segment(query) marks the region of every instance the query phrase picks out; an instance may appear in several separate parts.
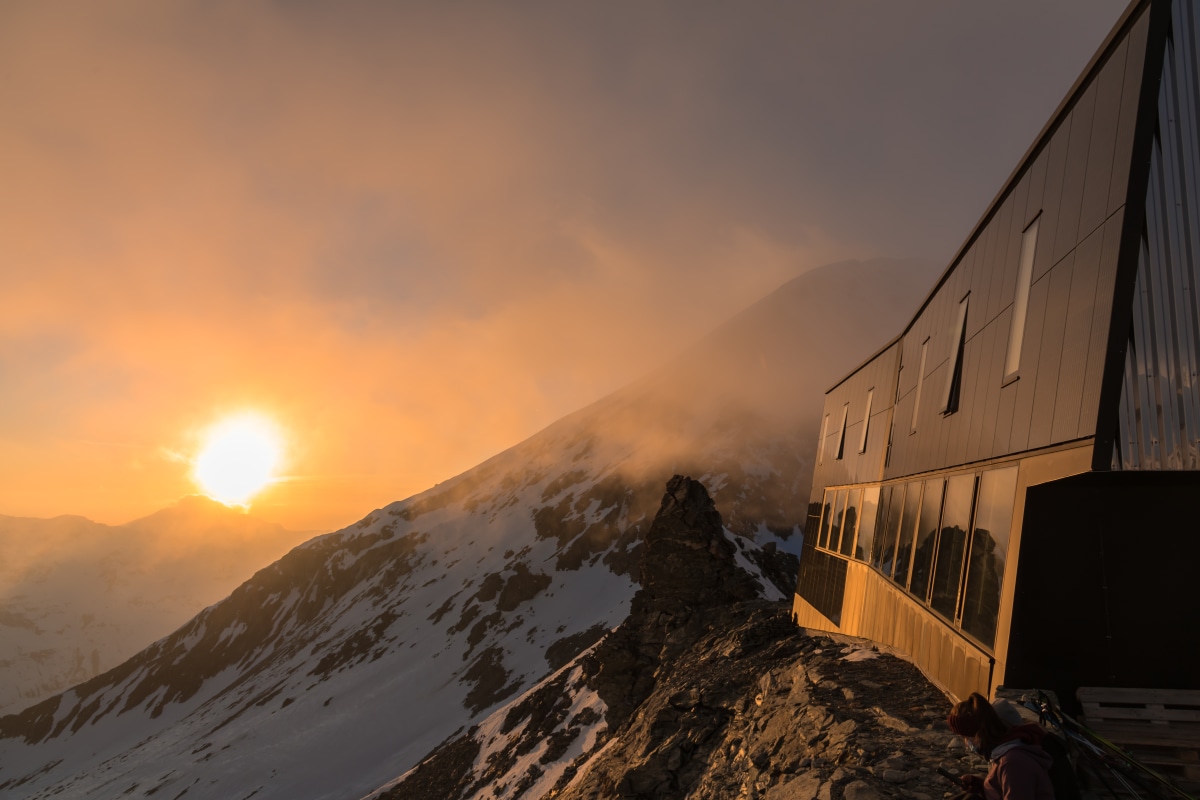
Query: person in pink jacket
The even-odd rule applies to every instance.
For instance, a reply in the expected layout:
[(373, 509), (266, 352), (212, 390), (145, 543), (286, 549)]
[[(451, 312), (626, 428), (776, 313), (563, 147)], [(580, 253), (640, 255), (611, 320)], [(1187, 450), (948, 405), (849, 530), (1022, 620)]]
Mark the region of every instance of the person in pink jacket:
[(993, 800), (1054, 800), (1055, 796), (1049, 773), (1053, 759), (1041, 746), (1045, 733), (1037, 724), (1007, 725), (981, 694), (974, 693), (953, 707), (946, 721), (953, 731), (967, 740), (969, 746), (990, 760), (988, 775), (982, 779), (974, 775), (964, 776), (961, 780), (967, 794)]

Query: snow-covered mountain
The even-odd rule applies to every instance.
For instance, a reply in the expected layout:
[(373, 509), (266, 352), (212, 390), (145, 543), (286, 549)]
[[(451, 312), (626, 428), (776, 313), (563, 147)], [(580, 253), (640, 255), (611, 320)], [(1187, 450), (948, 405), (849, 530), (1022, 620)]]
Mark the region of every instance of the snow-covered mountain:
[(625, 621), (598, 644), (466, 731), (442, 743), (413, 769), (372, 793), (367, 800), (586, 800), (617, 798), (648, 800), (725, 800), (729, 798), (881, 800), (882, 796), (935, 797), (951, 786), (933, 770), (979, 771), (987, 761), (970, 754), (943, 722), (951, 704), (916, 668), (861, 641), (802, 634), (790, 620), (788, 604), (759, 599), (748, 576), (736, 567), (736, 551), (704, 486), (688, 477), (675, 475), (667, 485), (661, 506), (643, 541), (647, 553), (639, 568), (640, 585)]
[(899, 330), (904, 311), (914, 306), (929, 271), (894, 261), (834, 265), (797, 278), (720, 328), (661, 371), (550, 426), (542, 432), (450, 481), (371, 513), (354, 526), (299, 546), (180, 629), (123, 664), (57, 697), (0, 721), (0, 797), (76, 797), (301, 798), (359, 798), (403, 773), (451, 734), (464, 729), (566, 663), (625, 618), (635, 589), (642, 537), (658, 507), (667, 478), (680, 471), (701, 477), (716, 501), (739, 564), (765, 598), (782, 598), (792, 589), (785, 551), (798, 552), (823, 391), (851, 361), (865, 359), (880, 340)]
[(0, 714), (13, 713), (112, 668), (192, 618), (199, 611), (225, 597), (257, 569), (271, 563), (313, 533), (294, 532), (197, 495), (145, 518), (115, 527), (74, 516), (40, 519), (0, 516)]

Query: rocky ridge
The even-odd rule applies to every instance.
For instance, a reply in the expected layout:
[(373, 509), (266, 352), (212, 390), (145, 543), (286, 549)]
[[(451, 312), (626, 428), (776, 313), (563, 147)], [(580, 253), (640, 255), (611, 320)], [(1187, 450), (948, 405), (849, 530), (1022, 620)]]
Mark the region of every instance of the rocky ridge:
[[(363, 796), (421, 761), (439, 741), (474, 726), (485, 736), (479, 758), (491, 758), (490, 744), (538, 727), (527, 718), (497, 716), (552, 679), (566, 688), (571, 700), (549, 705), (548, 719), (564, 713), (553, 757), (532, 744), (545, 774), (525, 792), (532, 797), (604, 730), (605, 702), (587, 684), (577, 655), (626, 617), (637, 586), (646, 535), (668, 476), (684, 472), (701, 476), (724, 520), (729, 546), (715, 546), (753, 579), (764, 599), (786, 599), (796, 582), (780, 552), (799, 552), (820, 404), (818, 392), (896, 326), (898, 299), (922, 284), (902, 263), (835, 264), (799, 277), (731, 321), (657, 373), (588, 406), (448, 482), (370, 513), (357, 524), (303, 544), (171, 635), (111, 671), (0, 722), (0, 798), (175, 797), (215, 800), (237, 797), (343, 800)], [(843, 321), (845, 301), (870, 312), (832, 346), (806, 347)]]
[(383, 800), (414, 798), (529, 800), (671, 799), (856, 800), (895, 796), (931, 800), (954, 788), (935, 768), (954, 773), (983, 770), (983, 763), (963, 748), (944, 723), (950, 701), (911, 664), (860, 641), (806, 633), (791, 623), (785, 604), (757, 599), (743, 583), (711, 500), (700, 483), (676, 475), (644, 540), (641, 583), (627, 619), (600, 643), (477, 726), (445, 742), (413, 770), (371, 797)]

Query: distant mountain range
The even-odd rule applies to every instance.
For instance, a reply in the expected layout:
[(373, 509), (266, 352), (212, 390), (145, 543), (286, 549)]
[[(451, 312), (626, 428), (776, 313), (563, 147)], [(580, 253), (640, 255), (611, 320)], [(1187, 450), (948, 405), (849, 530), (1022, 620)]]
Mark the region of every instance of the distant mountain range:
[(625, 618), (635, 591), (644, 535), (674, 472), (699, 476), (714, 498), (736, 562), (761, 598), (781, 600), (791, 595), (823, 393), (853, 361), (866, 359), (880, 340), (896, 334), (928, 284), (929, 270), (896, 261), (834, 264), (790, 282), (648, 377), (570, 416), (453, 480), (369, 514), (355, 525), (299, 546), (175, 632), (119, 666), (17, 715), (0, 718), (0, 797), (261, 798), (359, 798), (390, 782), (418, 763), (433, 747), (475, 723), (579, 654)]
[(102, 525), (78, 516), (37, 519), (0, 516), (0, 714), (13, 713), (110, 669), (161, 637), (171, 633), (205, 607), (224, 598), (254, 571), (276, 560), (313, 533), (290, 531), (203, 497), (193, 496), (150, 516), (119, 526)]

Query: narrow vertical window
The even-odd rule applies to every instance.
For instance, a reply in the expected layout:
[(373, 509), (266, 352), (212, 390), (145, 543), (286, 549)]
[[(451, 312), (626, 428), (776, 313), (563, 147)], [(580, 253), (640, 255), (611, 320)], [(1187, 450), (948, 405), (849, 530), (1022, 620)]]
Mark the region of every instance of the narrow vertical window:
[(845, 436), (849, 404), (848, 403), (843, 406), (841, 418), (840, 428), (838, 436), (838, 442), (835, 460), (842, 460), (844, 456)]
[(825, 441), (828, 431), (829, 416), (827, 413), (823, 418), (821, 430), (818, 445), (818, 465), (823, 464), (823, 458), (826, 445)]
[(1033, 221), (1025, 231), (1023, 237), (1008, 346), (1005, 362), (1005, 380), (1014, 376), (1019, 368), (1032, 276), (1034, 256), (1036, 247), (1040, 217)]
[(916, 388), (914, 394), (913, 412), (910, 427), (910, 433), (915, 433), (917, 428), (917, 423), (920, 405), (922, 387), (926, 364), (928, 344), (929, 338), (922, 343), (919, 365), (918, 367)]
[(862, 425), (862, 432), (858, 452), (863, 454), (866, 450), (868, 435), (868, 430), (871, 413), (873, 396), (873, 387), (867, 395)]
[(949, 362), (950, 368), (947, 375), (947, 380), (942, 400), (942, 414), (951, 414), (958, 410), (961, 391), (964, 351), (965, 347), (966, 325), (969, 295), (960, 301), (958, 312), (950, 341), (951, 349), (949, 356)]

